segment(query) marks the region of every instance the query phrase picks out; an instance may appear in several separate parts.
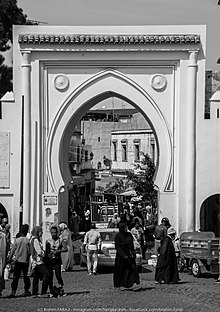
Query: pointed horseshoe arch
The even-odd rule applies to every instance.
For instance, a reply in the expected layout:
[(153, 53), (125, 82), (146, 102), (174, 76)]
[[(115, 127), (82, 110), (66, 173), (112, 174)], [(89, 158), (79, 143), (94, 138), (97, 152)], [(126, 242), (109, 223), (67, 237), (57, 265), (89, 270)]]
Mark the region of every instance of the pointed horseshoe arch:
[[(116, 96), (125, 100), (138, 109), (145, 117), (151, 126), (154, 132), (156, 138), (158, 150), (158, 163), (155, 183), (159, 189), (165, 191), (172, 177), (173, 156), (172, 151), (172, 136), (168, 124), (165, 119), (157, 104), (144, 89), (131, 79), (119, 72), (111, 69), (108, 69), (93, 76), (76, 88), (62, 104), (55, 118), (49, 133), (48, 140), (47, 162), (48, 172), (48, 176), (54, 192), (58, 192), (61, 186), (62, 188), (71, 178), (64, 169), (65, 164), (60, 164), (60, 155), (64, 141), (70, 140), (71, 133), (70, 129), (73, 129), (73, 125), (83, 116), (86, 111), (102, 100), (112, 96)], [(68, 166), (68, 160), (65, 165)]]

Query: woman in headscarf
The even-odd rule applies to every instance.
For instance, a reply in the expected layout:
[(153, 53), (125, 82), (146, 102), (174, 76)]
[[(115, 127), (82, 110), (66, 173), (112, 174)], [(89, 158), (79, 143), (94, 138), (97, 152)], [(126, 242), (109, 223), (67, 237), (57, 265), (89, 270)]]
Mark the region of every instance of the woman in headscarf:
[(42, 236), (43, 232), (41, 227), (39, 226), (35, 226), (31, 232), (32, 236), (30, 243), (31, 247), (31, 257), (33, 280), (33, 290), (32, 294), (36, 296), (39, 296), (39, 280), (42, 280), (41, 296), (46, 297), (47, 295), (47, 291), (49, 283), (49, 273), (44, 263), (44, 257), (45, 255), (41, 241)]
[(73, 270), (74, 262), (74, 256), (73, 245), (71, 237), (71, 232), (68, 228), (67, 224), (63, 222), (59, 224), (60, 236), (61, 242), (65, 249), (66, 247), (68, 251), (64, 253), (61, 254), (62, 260), (62, 271), (69, 271)]
[(2, 290), (6, 289), (5, 288), (4, 271), (6, 264), (6, 258), (7, 254), (6, 251), (7, 247), (6, 240), (6, 235), (0, 227), (0, 298), (2, 295)]
[[(114, 287), (118, 288), (122, 287), (127, 288), (131, 288), (135, 284), (140, 285), (140, 280), (135, 260), (135, 252), (133, 242), (133, 238), (132, 234), (128, 230), (128, 226), (124, 223), (119, 223), (119, 233), (116, 234), (115, 239), (116, 257), (113, 277)], [(135, 290), (141, 287), (132, 288)]]
[(179, 279), (179, 275), (178, 271), (176, 253), (175, 255), (175, 250), (173, 242), (175, 238), (176, 234), (175, 228), (171, 227), (167, 230), (167, 236), (163, 239), (161, 244), (159, 257), (157, 262), (155, 274), (155, 279), (156, 283), (163, 283), (167, 284), (172, 283), (178, 283)]

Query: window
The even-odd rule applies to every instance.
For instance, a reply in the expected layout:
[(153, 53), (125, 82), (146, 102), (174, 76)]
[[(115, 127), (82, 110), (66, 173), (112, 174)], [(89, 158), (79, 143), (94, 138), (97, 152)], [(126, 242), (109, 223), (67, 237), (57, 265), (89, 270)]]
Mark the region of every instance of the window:
[(85, 150), (85, 161), (88, 161), (88, 150)]
[(134, 142), (134, 160), (135, 162), (139, 162), (140, 160), (140, 141), (139, 139), (135, 139)]
[(126, 162), (127, 160), (127, 140), (123, 140), (121, 141), (122, 147), (122, 161)]
[(151, 157), (154, 163), (155, 161), (155, 142), (154, 138), (152, 138), (150, 139), (151, 149)]
[(117, 161), (117, 140), (115, 140), (111, 143), (113, 143), (113, 161)]
[(80, 151), (81, 151), (79, 144), (77, 147), (77, 163), (80, 163), (80, 153), (81, 155)]

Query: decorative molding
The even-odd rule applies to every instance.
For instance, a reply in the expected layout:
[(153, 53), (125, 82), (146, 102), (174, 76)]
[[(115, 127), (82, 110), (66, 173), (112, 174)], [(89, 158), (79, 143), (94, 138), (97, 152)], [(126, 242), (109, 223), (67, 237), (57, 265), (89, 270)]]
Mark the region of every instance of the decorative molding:
[(58, 74), (54, 79), (54, 85), (57, 90), (62, 90), (66, 89), (69, 85), (69, 79), (66, 75), (60, 74)]
[(18, 38), (18, 43), (29, 44), (91, 44), (108, 44), (112, 45), (116, 44), (123, 45), (127, 45), (131, 44), (135, 45), (144, 44), (142, 45), (155, 44), (200, 44), (201, 42), (200, 36), (195, 34), (175, 35), (88, 35), (84, 34), (80, 35), (75, 34), (65, 35), (39, 34), (20, 34)]
[(165, 76), (161, 74), (155, 74), (152, 78), (151, 76), (150, 83), (153, 89), (158, 90), (164, 89), (165, 88), (167, 84), (167, 80)]

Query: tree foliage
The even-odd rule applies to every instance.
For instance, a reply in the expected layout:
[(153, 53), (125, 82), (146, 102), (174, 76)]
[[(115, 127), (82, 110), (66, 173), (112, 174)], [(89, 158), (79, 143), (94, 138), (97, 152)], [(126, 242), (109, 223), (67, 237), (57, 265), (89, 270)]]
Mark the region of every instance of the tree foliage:
[(0, 0), (0, 51), (5, 51), (9, 49), (10, 49), (10, 42), (12, 42), (13, 32), (13, 25), (21, 25), (26, 24), (27, 20), (27, 16), (23, 14), (23, 10), (17, 6), (17, 0)]
[(3, 64), (4, 60), (4, 58), (1, 54), (0, 57), (0, 98), (4, 95), (6, 91), (12, 91), (12, 67), (9, 67)]
[[(17, 6), (17, 0), (0, 0), (0, 51), (4, 52), (10, 49), (13, 38), (13, 25), (33, 24), (27, 19), (27, 15), (23, 14), (23, 10)], [(12, 68), (7, 66), (3, 64), (5, 59), (1, 54), (0, 57), (0, 98), (7, 92), (12, 90)]]
[(127, 181), (123, 181), (125, 180), (118, 178), (117, 177), (115, 182), (110, 182), (106, 185), (105, 189), (105, 193), (119, 194), (125, 191), (127, 186)]
[(157, 206), (157, 190), (155, 189), (154, 178), (156, 168), (151, 158), (148, 154), (144, 154), (142, 158), (140, 162), (141, 163), (136, 164), (134, 170), (130, 171), (126, 171), (128, 181), (130, 181), (132, 186), (135, 190), (138, 196), (143, 196), (141, 200), (146, 201), (154, 208), (158, 207)]

